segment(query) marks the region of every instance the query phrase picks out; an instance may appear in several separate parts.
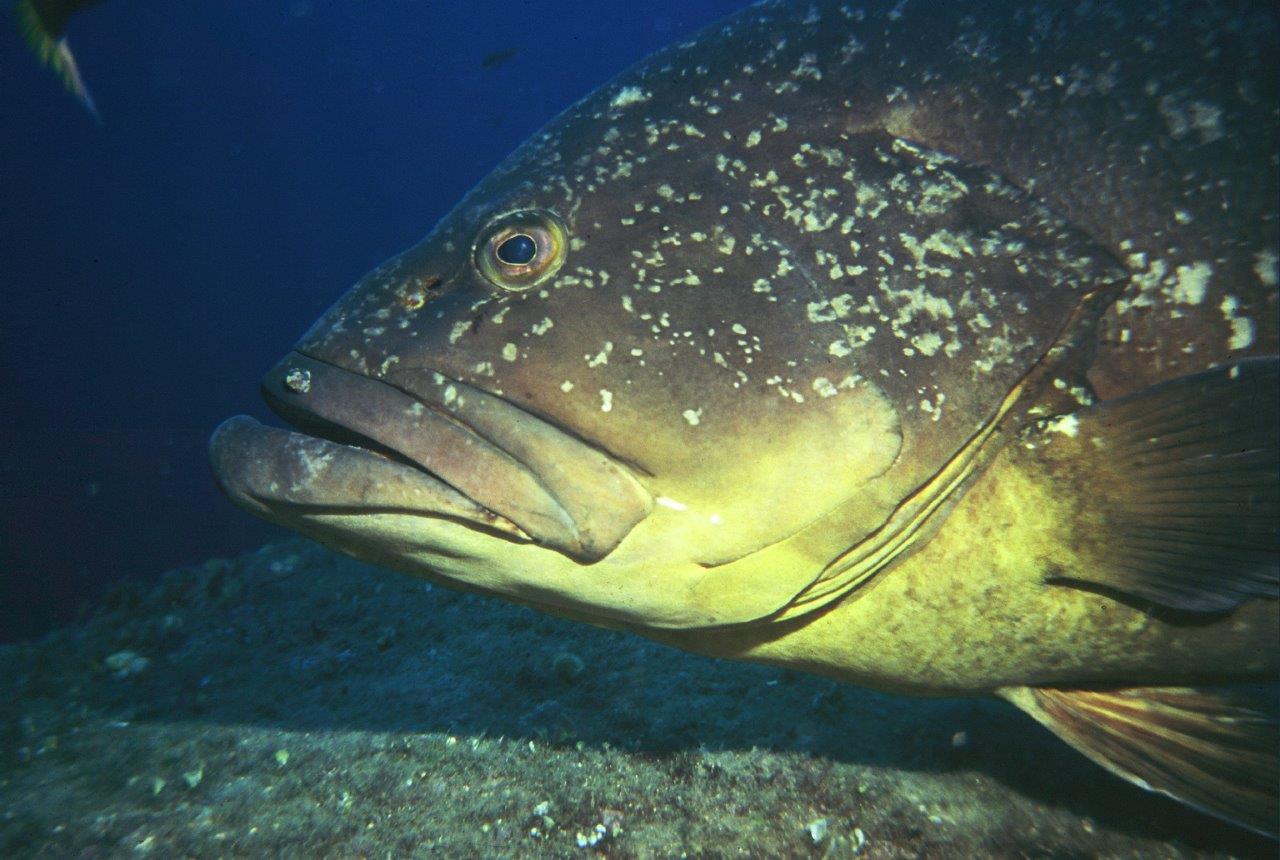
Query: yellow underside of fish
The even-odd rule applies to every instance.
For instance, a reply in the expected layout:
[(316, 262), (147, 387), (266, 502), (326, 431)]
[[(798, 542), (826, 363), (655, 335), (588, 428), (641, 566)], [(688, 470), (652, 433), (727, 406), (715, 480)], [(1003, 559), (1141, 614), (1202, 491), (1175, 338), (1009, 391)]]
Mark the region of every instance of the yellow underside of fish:
[(1278, 652), (1257, 646), (1280, 638), (1280, 603), (1266, 598), (1243, 603), (1224, 623), (1189, 623), (1132, 605), (1105, 593), (1045, 582), (1046, 568), (1073, 570), (1093, 562), (1077, 548), (1077, 530), (1087, 525), (1088, 509), (1079, 499), (1057, 493), (1051, 480), (1012, 449), (1006, 449), (952, 511), (944, 526), (929, 542), (844, 599), (811, 616), (779, 624), (697, 631), (637, 631), (670, 644), (703, 653), (783, 665), (881, 689), (939, 695), (989, 692), (1001, 687), (1046, 684), (1184, 684), (1276, 673)]

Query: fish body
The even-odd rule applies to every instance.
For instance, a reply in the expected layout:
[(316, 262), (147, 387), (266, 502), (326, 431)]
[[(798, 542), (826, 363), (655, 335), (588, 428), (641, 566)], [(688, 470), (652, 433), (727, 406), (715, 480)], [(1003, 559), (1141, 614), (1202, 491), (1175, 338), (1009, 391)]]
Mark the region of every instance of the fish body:
[(220, 484), (241, 506), (354, 554), (433, 579), (708, 653), (787, 665), (858, 683), (921, 694), (1001, 694), (1113, 772), (1255, 829), (1273, 832), (1279, 733), (1260, 713), (1207, 686), (1274, 680), (1280, 671), (1278, 588), (1276, 11), (1263, 3), (1208, 10), (1194, 4), (922, 4), (763, 3), (652, 57), (563, 113), (472, 190), (423, 242), (365, 276), (263, 380), (267, 401), (301, 433), (232, 418), (215, 433), (211, 451)]

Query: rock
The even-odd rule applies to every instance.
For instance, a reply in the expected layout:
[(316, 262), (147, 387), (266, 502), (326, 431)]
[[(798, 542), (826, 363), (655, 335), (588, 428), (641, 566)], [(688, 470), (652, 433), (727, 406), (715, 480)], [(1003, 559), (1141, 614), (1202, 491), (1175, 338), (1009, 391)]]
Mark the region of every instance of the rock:
[(829, 831), (829, 820), (826, 818), (821, 818), (812, 821), (805, 825), (805, 829), (814, 844), (818, 844), (825, 840)]
[(131, 650), (126, 649), (114, 653), (105, 658), (104, 665), (118, 678), (123, 678), (141, 673), (149, 667), (151, 661), (146, 657), (142, 656)]

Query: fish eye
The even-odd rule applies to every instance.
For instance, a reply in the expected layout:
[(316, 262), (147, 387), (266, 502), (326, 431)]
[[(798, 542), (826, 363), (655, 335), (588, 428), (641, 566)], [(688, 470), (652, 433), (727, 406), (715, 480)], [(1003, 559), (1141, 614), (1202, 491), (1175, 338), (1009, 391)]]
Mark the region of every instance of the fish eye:
[(532, 261), (537, 251), (537, 245), (534, 239), (526, 234), (521, 233), (508, 238), (497, 247), (496, 254), (499, 261), (508, 265), (523, 265)]
[(546, 210), (525, 210), (506, 214), (489, 223), (481, 232), (475, 247), (475, 264), (485, 278), (499, 288), (510, 291), (524, 291), (551, 277), (563, 264), (568, 244), (566, 228), (557, 216)]

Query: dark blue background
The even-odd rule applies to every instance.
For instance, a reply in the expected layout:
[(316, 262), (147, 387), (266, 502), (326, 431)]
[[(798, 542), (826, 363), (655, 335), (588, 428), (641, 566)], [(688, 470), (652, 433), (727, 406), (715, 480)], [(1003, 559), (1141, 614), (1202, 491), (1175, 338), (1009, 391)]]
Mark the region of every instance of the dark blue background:
[[(68, 36), (105, 121), (100, 126), (31, 58), (8, 20), (0, 26), (0, 344), (3, 360), (0, 427), (0, 640), (30, 635), (76, 616), (88, 598), (119, 577), (151, 577), (166, 568), (243, 550), (280, 534), (223, 501), (209, 478), (204, 445), (211, 427), (231, 413), (266, 415), (256, 396), (257, 378), (346, 287), (373, 265), (420, 239), (463, 193), (545, 120), (637, 59), (744, 4), (739, 0), (651, 0), (645, 3), (280, 0), (215, 0), (177, 4), (160, 0), (112, 0), (74, 19)], [(482, 57), (509, 48), (518, 53), (498, 68), (482, 69)]]

